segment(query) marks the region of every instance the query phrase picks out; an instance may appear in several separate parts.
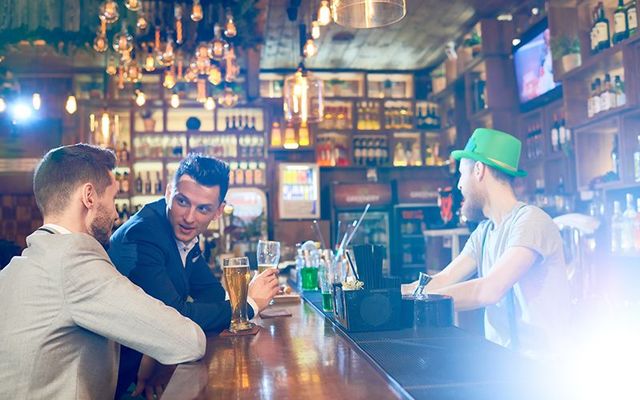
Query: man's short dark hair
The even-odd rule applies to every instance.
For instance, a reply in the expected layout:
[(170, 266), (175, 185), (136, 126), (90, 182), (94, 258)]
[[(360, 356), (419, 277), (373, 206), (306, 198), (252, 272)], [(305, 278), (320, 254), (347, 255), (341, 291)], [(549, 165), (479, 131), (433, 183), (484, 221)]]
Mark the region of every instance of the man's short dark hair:
[(219, 202), (224, 201), (229, 185), (229, 177), (230, 169), (227, 163), (216, 158), (207, 156), (200, 154), (190, 153), (186, 158), (181, 161), (173, 179), (173, 185), (176, 186), (178, 182), (183, 175), (187, 175), (194, 179), (198, 184), (211, 187), (216, 186), (220, 186)]
[(513, 182), (514, 184), (515, 177), (497, 169), (493, 167), (487, 165), (488, 168), (496, 179), (497, 180), (510, 186), (511, 187), (513, 187)]
[(115, 168), (116, 158), (113, 151), (88, 144), (81, 143), (73, 145), (59, 147), (51, 150), (45, 155), (36, 168), (33, 180), (33, 186), (36, 202), (43, 216), (60, 213), (68, 206), (70, 197), (75, 189), (80, 185), (88, 182), (93, 184), (98, 195), (102, 195), (111, 182), (109, 172)]

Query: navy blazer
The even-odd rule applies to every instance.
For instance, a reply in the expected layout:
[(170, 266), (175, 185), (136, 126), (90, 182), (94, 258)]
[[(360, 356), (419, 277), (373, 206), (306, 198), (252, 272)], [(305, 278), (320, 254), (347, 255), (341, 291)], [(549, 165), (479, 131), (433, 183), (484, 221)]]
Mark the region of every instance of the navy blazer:
[[(161, 199), (145, 206), (120, 227), (112, 236), (108, 253), (118, 270), (151, 296), (174, 308), (183, 315), (191, 319), (206, 331), (221, 331), (229, 326), (231, 317), (231, 308), (229, 302), (225, 300), (225, 291), (217, 278), (213, 275), (198, 246), (194, 247), (187, 256), (186, 267), (183, 266), (172, 229), (166, 214), (166, 201)], [(249, 317), (253, 314), (251, 307), (248, 307)], [(186, 301), (190, 295), (193, 301)]]

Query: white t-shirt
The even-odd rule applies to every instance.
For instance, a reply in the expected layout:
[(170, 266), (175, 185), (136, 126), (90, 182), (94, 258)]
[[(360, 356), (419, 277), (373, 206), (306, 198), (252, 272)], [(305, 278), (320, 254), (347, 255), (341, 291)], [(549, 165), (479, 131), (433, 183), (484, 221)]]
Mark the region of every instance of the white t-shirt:
[[(570, 292), (563, 252), (563, 245), (559, 230), (548, 214), (536, 207), (519, 202), (497, 227), (489, 220), (483, 221), (471, 235), (462, 252), (475, 260), (480, 276), (486, 276), (499, 258), (509, 247), (520, 246), (529, 248), (539, 255), (538, 260), (513, 287), (515, 319), (518, 342), (517, 351), (531, 357), (547, 357), (561, 349), (563, 337), (570, 319)], [(487, 339), (506, 347), (512, 347), (508, 310), (508, 293), (498, 303), (485, 308), (485, 334)]]

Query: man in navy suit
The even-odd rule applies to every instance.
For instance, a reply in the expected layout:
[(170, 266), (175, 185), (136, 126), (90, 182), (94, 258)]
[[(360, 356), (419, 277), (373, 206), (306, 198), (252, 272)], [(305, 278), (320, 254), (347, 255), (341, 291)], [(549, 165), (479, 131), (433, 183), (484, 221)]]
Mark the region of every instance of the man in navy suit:
[[(150, 295), (162, 301), (195, 322), (205, 331), (218, 332), (230, 326), (231, 310), (229, 302), (225, 300), (225, 292), (218, 279), (214, 277), (198, 246), (198, 235), (204, 233), (210, 222), (223, 214), (224, 200), (229, 185), (229, 168), (226, 163), (211, 157), (190, 154), (180, 164), (171, 182), (167, 185), (165, 198), (146, 205), (117, 230), (111, 237), (109, 255), (120, 272)], [(271, 269), (259, 275), (251, 282), (248, 294), (249, 318), (261, 311), (278, 292), (278, 282), (275, 270)], [(121, 394), (135, 379), (142, 355), (130, 349), (123, 348), (121, 359), (117, 394)]]

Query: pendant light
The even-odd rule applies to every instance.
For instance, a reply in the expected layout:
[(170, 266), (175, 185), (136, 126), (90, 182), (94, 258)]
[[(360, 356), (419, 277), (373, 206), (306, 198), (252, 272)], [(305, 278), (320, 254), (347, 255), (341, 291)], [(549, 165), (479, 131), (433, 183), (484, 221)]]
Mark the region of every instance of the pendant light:
[(322, 91), (322, 81), (316, 77), (304, 68), (304, 64), (301, 62), (296, 72), (286, 77), (284, 84), (284, 113), (286, 121), (291, 121), (295, 123), (302, 122), (319, 122), (323, 119), (324, 105)]
[(332, 10), (333, 20), (338, 24), (346, 27), (355, 28), (375, 28), (389, 25), (399, 21), (406, 15), (406, 4), (405, 0), (333, 0), (332, 5)]

